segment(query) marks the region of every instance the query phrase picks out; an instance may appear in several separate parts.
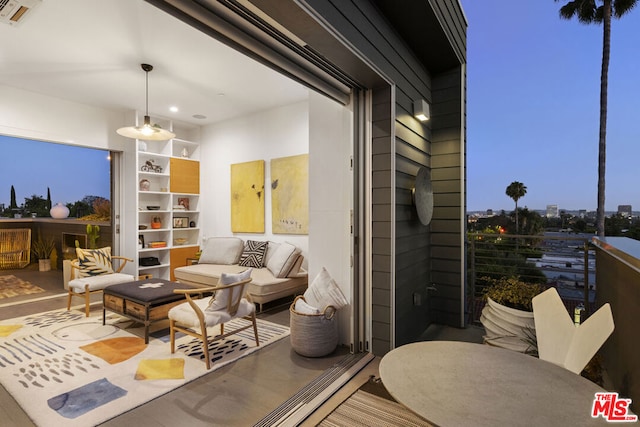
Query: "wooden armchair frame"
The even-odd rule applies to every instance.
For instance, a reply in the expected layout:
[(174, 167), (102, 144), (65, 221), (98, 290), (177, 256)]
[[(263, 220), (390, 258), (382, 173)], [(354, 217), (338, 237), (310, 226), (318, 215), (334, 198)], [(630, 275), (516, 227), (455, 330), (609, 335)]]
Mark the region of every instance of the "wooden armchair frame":
[[(90, 295), (96, 293), (101, 293), (105, 287), (98, 289), (90, 290), (90, 283), (84, 285), (84, 292), (74, 292), (71, 286), (68, 287), (67, 310), (70, 310), (72, 297), (77, 297), (84, 298), (85, 304), (85, 313), (87, 318), (89, 316), (90, 308)], [(120, 256), (111, 256), (112, 262), (113, 264), (113, 260), (120, 260), (120, 265), (113, 273), (120, 273), (128, 262), (133, 262), (133, 259)], [(70, 281), (76, 279), (76, 270), (80, 270), (79, 260), (77, 258), (71, 261), (71, 266)], [(90, 276), (87, 278), (96, 277), (94, 276)]]
[[(251, 278), (227, 285), (221, 285), (213, 287), (185, 289), (175, 289), (174, 293), (184, 294), (187, 300), (184, 304), (189, 304), (197, 317), (199, 325), (200, 332), (194, 330), (189, 327), (180, 326), (178, 322), (170, 317), (170, 332), (171, 354), (175, 353), (175, 331), (181, 332), (199, 339), (202, 341), (207, 371), (210, 368), (209, 343), (225, 338), (228, 336), (253, 327), (256, 344), (259, 347), (259, 340), (255, 312), (255, 305), (250, 296), (245, 290), (247, 284), (251, 282)], [(225, 312), (231, 316), (231, 320), (237, 318), (236, 314), (242, 299), (247, 300), (253, 308), (250, 315), (241, 317), (252, 322), (251, 324), (229, 331), (225, 333), (224, 322), (207, 324), (205, 314), (192, 298), (193, 294), (201, 295), (203, 293), (220, 291), (222, 290), (228, 290), (230, 294)], [(207, 327), (217, 326), (215, 325), (220, 324), (220, 334), (210, 338), (207, 333)], [(240, 287), (239, 291), (235, 290)]]

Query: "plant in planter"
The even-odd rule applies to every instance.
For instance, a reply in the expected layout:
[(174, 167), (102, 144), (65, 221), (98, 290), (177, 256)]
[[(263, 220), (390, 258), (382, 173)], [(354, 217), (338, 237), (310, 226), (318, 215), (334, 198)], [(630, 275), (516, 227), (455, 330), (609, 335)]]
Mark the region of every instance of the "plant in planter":
[(535, 325), (532, 307), (532, 299), (546, 289), (543, 285), (525, 282), (516, 277), (504, 277), (499, 279), (482, 278), (492, 284), (485, 291), (486, 304), (482, 312), (481, 321), (487, 333), (484, 338), (485, 343), (529, 354), (537, 354), (537, 347), (535, 333)]
[(43, 238), (39, 232), (37, 237), (32, 243), (31, 250), (34, 256), (38, 259), (39, 265), (39, 271), (51, 271), (51, 260), (50, 258), (52, 253), (55, 248), (55, 243), (52, 237), (47, 238)]

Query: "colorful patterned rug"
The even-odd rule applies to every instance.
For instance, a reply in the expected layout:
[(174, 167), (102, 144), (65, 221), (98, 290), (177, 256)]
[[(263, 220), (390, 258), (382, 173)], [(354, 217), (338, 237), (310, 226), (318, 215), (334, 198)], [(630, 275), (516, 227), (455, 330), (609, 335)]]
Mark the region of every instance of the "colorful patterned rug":
[[(130, 327), (131, 321), (112, 313), (107, 313), (106, 325), (102, 326), (102, 310), (95, 312), (88, 318), (80, 311), (55, 310), (30, 316), (0, 321), (0, 382), (37, 425), (91, 426), (104, 422), (204, 375), (256, 351), (289, 335), (289, 328), (258, 319), (260, 346), (256, 347), (252, 328), (209, 345), (213, 364), (207, 372), (203, 357), (202, 346), (197, 339), (182, 334), (176, 341), (176, 354), (170, 354), (169, 329), (150, 334), (149, 343), (145, 345), (143, 327)], [(226, 324), (230, 327), (246, 320), (238, 319)]]
[(45, 292), (45, 290), (26, 281), (20, 279), (13, 275), (2, 275), (0, 278), (0, 299), (4, 298), (8, 298), (21, 295), (38, 293)]

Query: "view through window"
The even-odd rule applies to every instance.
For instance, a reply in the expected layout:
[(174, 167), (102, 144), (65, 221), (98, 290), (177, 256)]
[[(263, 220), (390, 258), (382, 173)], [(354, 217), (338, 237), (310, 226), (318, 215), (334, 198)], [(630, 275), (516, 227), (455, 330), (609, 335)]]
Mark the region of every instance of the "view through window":
[(0, 149), (3, 153), (0, 159), (0, 217), (24, 217), (28, 216), (49, 217), (49, 209), (59, 203), (69, 208), (69, 216), (80, 218), (95, 214), (105, 221), (104, 214), (110, 212), (111, 165), (109, 151), (103, 150), (13, 137), (0, 135)]

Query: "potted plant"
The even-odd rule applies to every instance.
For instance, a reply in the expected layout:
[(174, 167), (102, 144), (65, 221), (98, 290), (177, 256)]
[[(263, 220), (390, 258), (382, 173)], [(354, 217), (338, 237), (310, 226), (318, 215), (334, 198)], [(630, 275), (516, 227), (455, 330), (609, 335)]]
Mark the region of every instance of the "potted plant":
[(34, 256), (38, 259), (39, 265), (39, 271), (43, 272), (51, 270), (51, 255), (55, 247), (55, 243), (52, 237), (44, 238), (39, 232), (37, 237), (32, 243), (31, 250)]
[(486, 304), (484, 308), (480, 320), (486, 330), (485, 343), (529, 354), (535, 354), (537, 350), (535, 331), (535, 325), (532, 306), (532, 299), (546, 289), (544, 285), (526, 282), (517, 277), (503, 277), (499, 279), (481, 278), (489, 284), (485, 291)]

